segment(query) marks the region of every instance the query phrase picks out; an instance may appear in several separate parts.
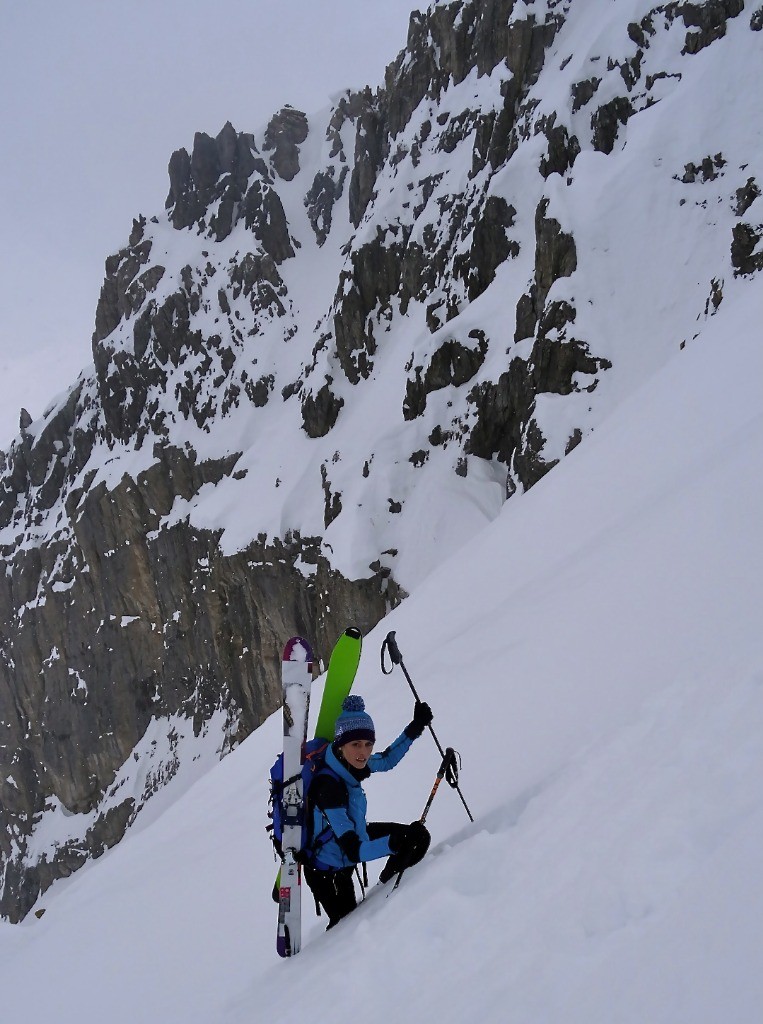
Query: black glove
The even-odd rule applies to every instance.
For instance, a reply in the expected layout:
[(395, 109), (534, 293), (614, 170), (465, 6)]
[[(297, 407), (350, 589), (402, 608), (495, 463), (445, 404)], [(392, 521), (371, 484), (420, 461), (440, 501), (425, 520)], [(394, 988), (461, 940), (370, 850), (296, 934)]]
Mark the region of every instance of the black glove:
[(414, 710), (413, 718), (409, 725), (404, 730), (410, 739), (416, 739), (421, 736), (425, 728), (429, 726), (433, 719), (433, 713), (429, 705), (424, 702), (417, 701)]
[(431, 840), (431, 836), (426, 827), (419, 819), (409, 825), (396, 827), (390, 835), (388, 840), (391, 852), (406, 860), (412, 857), (421, 850), (418, 860), (425, 853)]
[(431, 840), (430, 834), (424, 823), (419, 820), (415, 820), (409, 825), (406, 837), (407, 845), (417, 848), (425, 844), (427, 848)]
[(351, 862), (356, 863), (360, 862), (360, 837), (353, 831), (349, 831), (338, 837), (337, 841), (345, 855)]

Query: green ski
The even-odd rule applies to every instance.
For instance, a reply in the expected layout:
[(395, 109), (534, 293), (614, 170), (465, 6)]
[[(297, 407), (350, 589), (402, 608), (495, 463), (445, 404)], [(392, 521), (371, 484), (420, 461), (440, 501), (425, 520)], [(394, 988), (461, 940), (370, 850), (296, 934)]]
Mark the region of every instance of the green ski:
[(361, 655), (362, 635), (356, 627), (349, 626), (337, 641), (331, 655), (314, 735), (329, 740), (333, 739), (335, 723), (342, 707), (342, 702), (349, 693), (353, 684)]

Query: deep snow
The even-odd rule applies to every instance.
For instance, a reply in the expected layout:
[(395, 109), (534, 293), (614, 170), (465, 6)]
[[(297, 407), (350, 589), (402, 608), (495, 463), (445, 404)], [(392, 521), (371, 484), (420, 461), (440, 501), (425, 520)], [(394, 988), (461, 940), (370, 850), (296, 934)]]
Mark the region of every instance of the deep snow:
[[(191, 507), (179, 502), (172, 514), (226, 530), (224, 543), (234, 550), (265, 525), (271, 532), (323, 522), (323, 497), (317, 487), (306, 502), (302, 481), (336, 445), (335, 486), (371, 510), (331, 525), (337, 565), (359, 573), (385, 545), (399, 548), (399, 577), (413, 594), (366, 639), (357, 690), (366, 697), (381, 740), (392, 739), (411, 714), (411, 698), (400, 672), (382, 678), (377, 654), (385, 633), (394, 628), (410, 672), (435, 709), (437, 735), (463, 755), (462, 787), (477, 820), (470, 826), (458, 799), (443, 787), (430, 814), (433, 850), (389, 901), (381, 891), (329, 937), (305, 900), (308, 923), (303, 951), (293, 963), (276, 959), (272, 856), (264, 831), (268, 767), (280, 746), (278, 715), (220, 764), (221, 730), (213, 721), (202, 744), (180, 736), (182, 771), (148, 806), (120, 846), (49, 891), (22, 926), (0, 925), (2, 1020), (209, 1022), (300, 1021), (330, 1012), (341, 1018), (512, 1021), (523, 1024), (754, 1024), (763, 1004), (763, 894), (758, 865), (763, 836), (763, 646), (760, 625), (763, 606), (761, 281), (735, 279), (729, 253), (735, 189), (761, 166), (763, 127), (756, 89), (761, 39), (739, 18), (729, 22), (727, 38), (681, 64), (682, 85), (659, 77), (610, 156), (584, 150), (568, 180), (539, 181), (537, 136), (495, 180), (497, 194), (548, 194), (551, 214), (573, 233), (582, 258), (575, 276), (555, 282), (553, 296), (577, 298), (581, 336), (614, 362), (595, 393), (539, 397), (538, 420), (561, 452), (582, 406), (593, 406), (583, 443), (534, 488), (502, 505), (505, 468), (470, 458), (468, 482), (453, 474), (452, 453), (438, 453), (416, 474), (400, 460), (404, 424), (388, 425), (391, 400), (398, 409), (406, 381), (391, 357), (319, 451), (288, 428), (295, 413), (287, 403), (229, 419), (198, 450), (209, 455), (248, 446), (245, 481), (205, 488)], [(567, 75), (538, 81), (539, 96), (551, 111), (572, 82), (584, 79), (650, 5), (634, 0), (629, 5), (581, 4), (555, 43), (552, 64)], [(372, 816), (408, 820), (421, 812), (440, 758), (426, 736), (395, 772), (368, 785)], [(460, 316), (459, 326), (503, 322), (528, 282), (532, 244), (523, 244), (520, 261)], [(313, 246), (299, 302), (314, 320), (336, 267)], [(680, 180), (685, 164), (721, 150), (728, 164), (718, 179), (688, 184)], [(456, 111), (473, 99), (488, 108), (498, 95), (489, 78), (461, 83), (447, 97)], [(435, 344), (416, 310), (396, 327), (395, 344), (419, 349)], [(654, 69), (670, 73), (682, 43), (675, 25), (646, 54)], [(41, 849), (65, 837), (72, 823), (59, 806), (37, 838)], [(405, 488), (405, 512), (391, 525), (373, 509)], [(723, 281), (724, 299), (714, 316), (707, 305), (711, 280)], [(101, 467), (103, 474), (137, 470), (139, 454)], [(359, 471), (371, 442), (375, 462), (366, 491)], [(289, 380), (301, 356), (279, 356), (278, 370)], [(394, 216), (394, 175), (378, 187)], [(166, 232), (169, 247), (182, 265), (177, 232)], [(295, 184), (289, 219), (303, 218)], [(235, 514), (257, 497), (258, 518)], [(620, 70), (611, 68), (601, 86), (603, 99)], [(454, 178), (463, 170), (460, 153), (447, 166)], [(293, 1003), (284, 1009), (284, 986), (292, 979)], [(289, 435), (289, 451), (266, 440)], [(760, 222), (760, 197), (747, 216)]]
[[(470, 826), (456, 796), (443, 788), (430, 813), (434, 849), (389, 900), (382, 891), (328, 936), (306, 900), (306, 945), (293, 962), (275, 956), (275, 908), (269, 894), (274, 868), (264, 825), (267, 770), (280, 741), (277, 714), (155, 821), (133, 830), (117, 848), (44, 896), (45, 916), (1, 929), (3, 1018), (9, 1020), (97, 1021), (232, 1022), (309, 1019), (321, 1007), (339, 1019), (360, 1013), (368, 1024), (398, 1020), (557, 1022), (572, 1024), (754, 1024), (763, 1004), (763, 894), (759, 866), (763, 829), (763, 650), (759, 617), (763, 607), (761, 350), (759, 335), (763, 304), (759, 289), (749, 289), (737, 305), (724, 311), (533, 490), (508, 502), (497, 520), (421, 585), (417, 592), (366, 638), (357, 689), (365, 696), (383, 740), (407, 722), (412, 699), (399, 669), (383, 678), (377, 658), (382, 638), (393, 628), (417, 688), (434, 706), (438, 736), (463, 754), (462, 788), (477, 820)], [(426, 735), (396, 771), (367, 785), (373, 817), (412, 819), (423, 807), (440, 758)]]

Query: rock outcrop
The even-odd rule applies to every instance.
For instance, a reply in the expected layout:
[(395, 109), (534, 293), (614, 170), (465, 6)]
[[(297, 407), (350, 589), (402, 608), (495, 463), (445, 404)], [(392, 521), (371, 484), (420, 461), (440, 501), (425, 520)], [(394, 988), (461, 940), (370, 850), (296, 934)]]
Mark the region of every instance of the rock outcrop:
[[(223, 756), (279, 706), (279, 653), (285, 637), (304, 632), (323, 660), (348, 622), (368, 631), (434, 566), (408, 542), (419, 511), (442, 500), (441, 530), (449, 529), (452, 501), (491, 509), (495, 491), (508, 496), (533, 486), (605, 416), (620, 340), (602, 309), (613, 252), (627, 253), (631, 241), (603, 220), (592, 233), (590, 194), (611, 194), (634, 120), (682, 88), (683, 68), (701, 52), (731, 41), (743, 0), (660, 4), (631, 24), (617, 9), (618, 29), (570, 51), (562, 29), (575, 12), (567, 0), (530, 5), (509, 0), (458, 0), (412, 14), (406, 47), (387, 69), (383, 87), (341, 94), (324, 122), (284, 106), (259, 133), (239, 132), (230, 124), (171, 155), (165, 210), (136, 218), (124, 247), (108, 257), (95, 317), (92, 367), (36, 423), (22, 410), (19, 435), (0, 463), (0, 914), (19, 921), (45, 889), (118, 841), (156, 791), (182, 778), (185, 762)], [(644, 171), (667, 185), (662, 198), (679, 231), (694, 211), (714, 210), (702, 223), (705, 253), (715, 253), (702, 292), (682, 309), (682, 335), (651, 343), (664, 359), (736, 290), (763, 271), (761, 183), (746, 159), (699, 138), (694, 152), (660, 152)], [(744, 28), (761, 31), (759, 10)]]

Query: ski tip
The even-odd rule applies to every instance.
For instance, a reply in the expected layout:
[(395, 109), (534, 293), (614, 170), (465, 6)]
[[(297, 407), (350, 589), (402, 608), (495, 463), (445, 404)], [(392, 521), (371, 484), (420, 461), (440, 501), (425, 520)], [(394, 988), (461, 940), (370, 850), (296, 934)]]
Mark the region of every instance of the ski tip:
[(284, 648), (282, 661), (287, 662), (304, 662), (311, 663), (313, 659), (312, 649), (309, 643), (303, 637), (295, 636), (289, 639)]
[(352, 626), (348, 626), (344, 631), (344, 635), (354, 640), (362, 640), (362, 634), (360, 630), (356, 627)]

